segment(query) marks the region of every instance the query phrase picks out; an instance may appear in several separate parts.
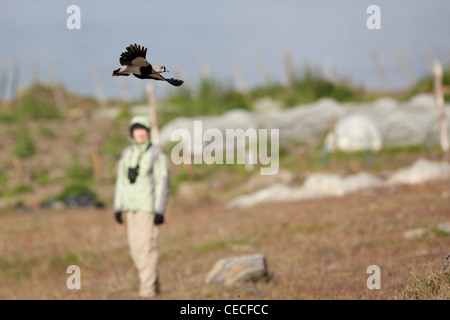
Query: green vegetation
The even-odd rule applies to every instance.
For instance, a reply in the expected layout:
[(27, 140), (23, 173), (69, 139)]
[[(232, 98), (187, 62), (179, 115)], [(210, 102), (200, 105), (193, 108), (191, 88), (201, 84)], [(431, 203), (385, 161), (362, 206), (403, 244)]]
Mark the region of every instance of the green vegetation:
[[(388, 93), (384, 92), (374, 93), (366, 91), (363, 87), (353, 85), (349, 80), (343, 79), (333, 82), (324, 78), (316, 68), (306, 68), (302, 74), (294, 73), (294, 77), (290, 88), (283, 84), (279, 83), (253, 88), (248, 94), (244, 94), (235, 89), (231, 84), (215, 79), (203, 79), (200, 83), (196, 92), (190, 92), (186, 86), (172, 93), (161, 103), (165, 105), (164, 112), (160, 113), (161, 126), (177, 117), (187, 117), (209, 115), (219, 115), (236, 108), (251, 110), (254, 103), (259, 99), (267, 97), (280, 102), (286, 108), (302, 104), (311, 103), (325, 97), (342, 102), (349, 102), (372, 101), (387, 94), (394, 96), (400, 101), (408, 99), (421, 92), (432, 92), (433, 86), (433, 80), (431, 76), (427, 76), (419, 80), (415, 86), (407, 90), (400, 92)], [(450, 85), (450, 67), (444, 68), (443, 83), (444, 87)], [(450, 102), (450, 94), (445, 94), (445, 100)]]
[[(186, 117), (212, 115), (219, 115), (236, 108), (251, 110), (254, 103), (259, 99), (267, 97), (280, 102), (283, 107), (287, 108), (301, 104), (311, 103), (321, 98), (326, 97), (334, 99), (340, 102), (352, 102), (373, 100), (387, 94), (384, 92), (374, 93), (366, 91), (363, 87), (354, 85), (348, 79), (339, 79), (332, 82), (323, 77), (317, 68), (308, 67), (301, 72), (293, 71), (293, 79), (290, 87), (280, 83), (273, 83), (269, 85), (252, 88), (248, 93), (243, 93), (234, 88), (231, 81), (214, 78), (201, 80), (194, 92), (187, 86), (183, 86), (173, 91), (159, 103), (165, 107), (160, 109), (159, 119), (161, 126), (174, 119), (181, 116)], [(35, 83), (24, 91), (18, 96), (16, 106), (9, 106), (2, 105), (0, 109), (0, 121), (9, 121), (19, 118), (49, 119), (63, 117), (64, 113), (56, 107), (53, 88), (42, 83)], [(400, 100), (405, 100), (421, 92), (432, 92), (433, 86), (433, 80), (431, 76), (426, 76), (421, 79), (411, 88), (402, 92), (388, 93)], [(65, 112), (75, 108), (81, 109), (89, 112), (94, 109), (95, 100), (91, 98), (75, 96), (62, 89), (63, 95), (67, 98)], [(450, 66), (444, 67), (443, 82), (444, 87), (450, 85)], [(122, 104), (123, 109), (118, 118), (129, 117), (128, 107), (132, 104)], [(445, 94), (445, 101), (450, 101), (450, 94)], [(82, 137), (78, 135), (73, 138), (78, 142)], [(44, 128), (42, 134), (52, 134)]]
[[(420, 241), (403, 239), (402, 234), (413, 226), (427, 226), (432, 222), (441, 220), (449, 210), (448, 198), (437, 196), (448, 190), (446, 182), (403, 188), (394, 195), (357, 195), (324, 201), (307, 201), (300, 203), (266, 205), (240, 210), (223, 210), (215, 206), (200, 204), (191, 209), (172, 203), (168, 217), (171, 221), (164, 225), (164, 244), (161, 248), (161, 282), (165, 285), (160, 299), (236, 299), (341, 299), (345, 300), (428, 299), (448, 300), (450, 280), (446, 253), (436, 262), (437, 251), (445, 242), (433, 233), (428, 233)], [(116, 225), (109, 210), (84, 209), (67, 211), (63, 214), (50, 210), (43, 210), (37, 214), (17, 214), (14, 210), (0, 214), (0, 234), (4, 247), (0, 259), (0, 281), (8, 285), (0, 286), (0, 299), (74, 299), (74, 294), (80, 299), (134, 299), (139, 286), (122, 226)], [(266, 255), (270, 277), (268, 281), (226, 287), (206, 284), (204, 280), (216, 261), (221, 258), (259, 253)], [(82, 289), (75, 293), (63, 285), (70, 274), (65, 273), (68, 265), (82, 263)], [(365, 286), (369, 275), (365, 269), (374, 262), (381, 261), (381, 290), (370, 290)], [(406, 219), (393, 218), (392, 212), (408, 212)]]
[(286, 86), (280, 84), (276, 84), (268, 87), (262, 87), (256, 88), (252, 93), (253, 98), (260, 98), (268, 96), (276, 100), (282, 101), (285, 107), (290, 107), (301, 104), (311, 103), (321, 98), (328, 97), (341, 102), (348, 101), (357, 101), (364, 100), (364, 89), (360, 88), (355, 88), (347, 81), (342, 80), (336, 83), (331, 82), (322, 77), (318, 71), (313, 69), (307, 68), (302, 75), (296, 75), (293, 80), (292, 88), (286, 88)]
[(65, 117), (74, 109), (79, 109), (83, 114), (87, 114), (99, 107), (98, 106), (95, 99), (91, 97), (85, 97), (75, 94), (69, 92), (62, 87), (58, 88), (59, 92), (63, 98), (63, 104), (58, 107), (56, 100), (56, 88), (50, 85), (41, 82), (37, 82), (30, 85), (20, 92), (17, 95), (13, 101), (0, 101), (0, 121), (9, 122), (19, 119), (25, 119), (29, 118), (36, 119), (59, 119)]
[(64, 185), (63, 189), (60, 193), (53, 197), (47, 198), (47, 201), (55, 200), (60, 201), (64, 201), (70, 198), (75, 198), (82, 195), (88, 195), (93, 197), (93, 199), (97, 199), (97, 196), (93, 190), (94, 183), (93, 178), (92, 167), (82, 165), (78, 163), (73, 163), (67, 167), (64, 173), (63, 181)]
[(24, 121), (18, 121), (17, 126), (17, 139), (12, 150), (12, 155), (18, 157), (22, 159), (28, 158), (32, 156), (36, 153), (36, 148)]
[[(433, 78), (430, 74), (429, 76), (424, 77), (418, 81), (418, 83), (411, 88), (408, 92), (407, 97), (409, 98), (419, 93), (427, 92), (430, 93), (433, 91)], [(442, 77), (443, 86), (449, 86), (450, 84), (450, 66), (446, 66), (443, 70), (443, 79)], [(447, 89), (447, 91), (444, 91), (444, 100), (446, 101), (450, 101), (450, 93)]]
[(2, 187), (6, 186), (9, 180), (9, 179), (6, 173), (1, 171), (0, 172), (0, 187)]
[[(162, 298), (179, 299), (208, 297), (222, 299), (248, 298), (255, 299), (390, 299), (448, 299), (450, 278), (448, 269), (439, 266), (423, 274), (409, 273), (429, 261), (429, 255), (442, 245), (448, 234), (436, 230), (417, 241), (406, 242), (400, 235), (413, 226), (426, 226), (441, 219), (448, 211), (448, 186), (443, 182), (421, 186), (399, 187), (393, 194), (382, 191), (323, 201), (306, 201), (302, 203), (264, 205), (243, 210), (222, 210), (219, 202), (208, 202), (203, 199), (224, 199), (244, 185), (260, 169), (258, 164), (249, 172), (244, 165), (199, 165), (177, 166), (171, 177), (171, 192), (175, 194), (181, 183), (190, 181), (203, 186), (191, 195), (196, 207), (190, 208), (184, 203), (170, 202), (169, 222), (164, 227), (165, 245), (161, 247), (162, 279), (165, 287)], [(110, 132), (100, 126), (92, 126), (92, 119), (83, 119), (67, 126), (72, 115), (55, 112), (52, 91), (35, 89), (21, 96), (17, 114), (1, 105), (0, 117), (5, 134), (2, 147), (10, 147), (4, 154), (22, 159), (24, 182), (17, 180), (12, 162), (7, 156), (0, 171), (0, 195), (8, 207), (0, 212), (0, 234), (5, 245), (0, 255), (0, 279), (8, 285), (0, 286), (0, 298), (74, 299), (73, 293), (64, 286), (67, 265), (83, 263), (83, 289), (76, 294), (85, 299), (133, 297), (138, 283), (122, 228), (115, 223), (107, 208), (104, 212), (93, 209), (67, 211), (67, 215), (44, 209), (37, 214), (16, 214), (12, 209), (19, 202), (7, 198), (17, 196), (26, 206), (30, 192), (39, 192), (50, 201), (64, 201), (83, 195), (96, 196), (95, 187), (104, 188), (112, 199), (113, 167), (121, 151), (129, 142), (126, 129), (129, 118), (126, 108), (115, 121)], [(341, 101), (353, 101), (377, 98), (345, 82), (330, 83), (311, 70), (301, 76), (296, 76), (290, 90), (280, 84), (256, 88), (246, 95), (217, 80), (203, 81), (195, 95), (183, 86), (160, 103), (165, 111), (160, 113), (161, 126), (178, 116), (194, 116), (219, 114), (235, 108), (251, 110), (254, 102), (267, 95), (287, 108), (300, 103), (308, 103), (325, 96)], [(200, 275), (206, 275), (213, 262), (225, 256), (249, 254), (263, 252), (269, 258), (269, 270), (274, 273), (274, 281), (246, 286), (253, 289), (244, 292), (242, 288), (224, 289), (205, 285)], [(311, 146), (304, 142), (293, 142), (291, 148), (280, 148), (280, 167), (299, 174), (299, 182), (312, 170), (345, 173), (367, 169), (367, 156), (360, 152), (330, 154), (324, 162), (321, 146)], [(422, 146), (409, 146), (404, 148), (388, 147), (372, 155), (373, 171), (381, 170), (392, 171), (426, 153), (432, 158), (440, 156), (439, 150)], [(381, 290), (369, 291), (364, 286), (367, 276), (364, 269), (375, 261), (385, 263)], [(100, 148), (102, 158), (103, 182), (94, 181), (92, 166), (77, 162)], [(93, 102), (83, 98), (74, 99), (67, 105), (89, 111)], [(104, 135), (101, 144), (88, 149), (83, 142), (89, 141), (93, 132)], [(52, 117), (66, 117), (55, 122), (64, 130), (55, 129)], [(50, 153), (38, 158), (38, 150)], [(33, 110), (36, 105), (50, 110)], [(54, 162), (40, 161), (49, 156)], [(47, 188), (40, 187), (54, 183), (58, 185)], [(398, 213), (407, 213), (406, 221)], [(40, 148), (47, 143), (53, 148)]]
[(79, 143), (79, 144), (83, 142), (85, 138), (85, 133), (82, 131), (80, 131), (76, 133), (72, 138), (72, 139), (75, 143)]
[(33, 188), (29, 185), (25, 184), (21, 184), (14, 187), (10, 190), (6, 194), (7, 197), (11, 197), (22, 194), (27, 193), (29, 193), (33, 191)]
[(42, 119), (60, 118), (61, 114), (60, 113), (54, 104), (42, 98), (42, 94), (49, 94), (45, 91), (50, 90), (45, 87), (39, 88), (39, 94), (35, 93), (32, 86), (31, 88), (22, 93), (22, 94), (19, 98), (16, 115), (22, 117), (29, 117), (37, 119)]
[(43, 186), (51, 184), (53, 181), (50, 179), (47, 171), (41, 171), (31, 174), (31, 177), (32, 181), (36, 182), (38, 185)]
[(79, 183), (70, 183), (66, 185), (65, 185), (63, 189), (60, 193), (55, 196), (48, 199), (49, 200), (65, 201), (66, 200), (70, 198), (74, 198), (83, 195), (89, 195), (93, 197), (95, 199), (97, 199), (97, 196), (87, 184)]
[(160, 114), (160, 120), (162, 125), (175, 118), (181, 116), (189, 117), (198, 116), (223, 114), (227, 111), (238, 108), (250, 110), (251, 106), (250, 101), (244, 96), (233, 88), (230, 84), (226, 85), (218, 80), (212, 80), (203, 79), (200, 83), (198, 89), (195, 93), (189, 91), (187, 87), (182, 87), (174, 93), (169, 94), (164, 103), (168, 105), (170, 112), (165, 112)]
[(81, 263), (82, 261), (81, 257), (78, 254), (70, 252), (66, 252), (68, 253), (62, 253), (58, 255), (52, 257), (50, 263), (51, 263), (51, 267), (55, 269), (63, 269), (70, 265), (77, 265)]
[(320, 98), (327, 97), (340, 101), (359, 101), (367, 99), (364, 89), (360, 88), (355, 88), (347, 81), (341, 81), (337, 83), (333, 83), (325, 79), (315, 70), (308, 69), (302, 75), (296, 76), (293, 80), (292, 87), (288, 88), (282, 84), (275, 83), (269, 86), (259, 87), (253, 89), (247, 94), (242, 93), (235, 89), (231, 84), (215, 79), (203, 79), (200, 83), (198, 89), (195, 93), (188, 90), (188, 87), (182, 87), (174, 93), (171, 93), (163, 103), (166, 104), (169, 111), (161, 113), (160, 118), (162, 125), (175, 118), (181, 116), (187, 117), (222, 114), (230, 110), (238, 108), (246, 110), (251, 110), (255, 101), (261, 98), (269, 96), (273, 99), (282, 102), (283, 107), (290, 107), (301, 104), (313, 102)]
[(413, 281), (407, 285), (405, 290), (404, 290), (402, 299), (423, 300), (434, 300), (441, 299), (446, 300), (450, 295), (450, 272), (444, 262), (441, 266), (435, 265), (430, 265), (427, 275), (418, 275), (412, 272)]
[[(0, 103), (0, 121), (8, 122), (4, 134), (13, 137), (7, 143), (13, 146), (8, 152), (11, 158), (16, 157), (22, 160), (24, 168), (34, 163), (33, 168), (23, 174), (30, 178), (32, 188), (58, 183), (67, 186), (74, 184), (80, 184), (92, 189), (98, 186), (93, 178), (93, 167), (76, 164), (65, 164), (55, 170), (62, 170), (49, 179), (50, 172), (39, 172), (36, 166), (43, 155), (38, 154), (39, 150), (53, 150), (47, 147), (54, 142), (59, 146), (60, 128), (64, 136), (68, 134), (68, 151), (72, 156), (72, 161), (77, 161), (79, 156), (86, 157), (84, 145), (94, 131), (103, 135), (103, 142), (97, 146), (102, 158), (103, 182), (114, 182), (115, 166), (120, 153), (129, 143), (127, 128), (130, 115), (130, 106), (140, 102), (124, 103), (109, 101), (108, 106), (117, 106), (121, 108), (119, 114), (108, 131), (94, 126), (84, 127), (83, 121), (91, 121), (88, 117), (97, 106), (95, 99), (72, 94), (61, 87), (65, 102), (65, 108), (60, 110), (56, 105), (54, 87), (40, 83), (35, 83), (20, 92), (14, 101)], [(294, 70), (291, 87), (281, 83), (271, 83), (271, 85), (255, 87), (245, 94), (234, 88), (232, 81), (214, 78), (201, 80), (195, 91), (186, 85), (173, 90), (163, 99), (159, 101), (159, 112), (160, 127), (178, 117), (218, 115), (237, 108), (252, 111), (255, 103), (266, 97), (279, 103), (282, 108), (288, 108), (301, 104), (311, 103), (321, 98), (327, 97), (342, 102), (371, 101), (387, 94), (369, 92), (345, 79), (341, 79), (331, 82), (324, 78), (318, 70), (313, 68), (307, 68), (300, 72)], [(338, 152), (324, 156), (321, 145), (311, 146), (306, 142), (292, 142), (291, 147), (280, 147), (280, 169), (286, 169), (303, 175), (313, 171), (327, 171), (352, 172), (369, 169), (375, 172), (388, 169), (386, 158), (419, 155), (436, 156), (440, 151), (437, 146), (386, 147), (381, 151), (373, 154)], [(186, 181), (204, 181), (224, 174), (236, 183), (240, 183), (260, 169), (259, 163), (250, 171), (243, 165), (209, 165), (201, 164), (188, 167), (178, 166), (171, 176), (172, 193), (176, 192), (180, 184)], [(412, 95), (421, 92), (431, 92), (433, 87), (432, 78), (428, 76), (422, 79), (412, 88), (403, 92), (389, 94), (400, 100), (409, 99)], [(6, 178), (1, 181), (1, 194), (5, 195), (13, 183)], [(444, 74), (444, 85), (450, 85), (450, 68), (446, 67)], [(75, 121), (74, 126), (64, 127), (66, 123), (79, 117), (84, 117), (82, 122)], [(6, 161), (7, 170), (13, 170), (11, 161)], [(59, 118), (64, 125), (59, 127)], [(66, 140), (61, 144), (66, 146)], [(37, 146), (43, 141), (44, 145)], [(404, 163), (400, 160), (397, 165)]]
[(46, 137), (55, 138), (56, 136), (56, 134), (47, 126), (41, 123), (39, 123), (38, 126), (38, 133)]
[(170, 184), (170, 193), (171, 195), (175, 195), (177, 190), (181, 183), (189, 180), (188, 174), (184, 166), (180, 166), (176, 173), (174, 174), (172, 174)]
[[(121, 151), (130, 143), (129, 137), (123, 132), (119, 130), (115, 129), (110, 132), (107, 136), (106, 143), (102, 146), (101, 151), (106, 154), (116, 159), (120, 156)], [(115, 128), (119, 127), (117, 119), (113, 127)]]
[(64, 179), (66, 181), (87, 183), (92, 181), (93, 177), (93, 173), (92, 168), (91, 166), (85, 166), (79, 163), (72, 163), (72, 164), (68, 166), (65, 170)]

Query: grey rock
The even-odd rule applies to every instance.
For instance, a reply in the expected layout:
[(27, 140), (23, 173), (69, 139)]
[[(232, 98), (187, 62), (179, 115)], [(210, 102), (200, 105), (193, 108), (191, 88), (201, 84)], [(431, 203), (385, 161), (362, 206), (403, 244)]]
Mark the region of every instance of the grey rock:
[(252, 281), (257, 281), (267, 275), (267, 264), (265, 256), (262, 254), (256, 254), (252, 255), (225, 258), (217, 261), (206, 277), (206, 283), (212, 283), (222, 285), (232, 285), (243, 282)]
[(450, 222), (441, 222), (436, 225), (436, 230), (443, 233), (448, 234), (450, 235)]
[(422, 228), (417, 228), (405, 232), (403, 237), (409, 240), (420, 238), (424, 236), (426, 234), (427, 230), (428, 229)]

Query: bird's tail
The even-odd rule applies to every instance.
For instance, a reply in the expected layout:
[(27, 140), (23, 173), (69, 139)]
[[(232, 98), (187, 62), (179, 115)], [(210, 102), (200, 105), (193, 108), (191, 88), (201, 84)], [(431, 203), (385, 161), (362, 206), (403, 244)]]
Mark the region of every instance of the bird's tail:
[(120, 69), (121, 70), (119, 67), (118, 69), (114, 70), (112, 74), (112, 76), (129, 76), (129, 74), (127, 73), (120, 73)]

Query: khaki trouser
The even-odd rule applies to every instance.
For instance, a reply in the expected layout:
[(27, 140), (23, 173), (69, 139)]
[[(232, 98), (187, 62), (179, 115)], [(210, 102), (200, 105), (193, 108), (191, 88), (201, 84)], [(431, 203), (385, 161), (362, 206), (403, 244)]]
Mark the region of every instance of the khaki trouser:
[(138, 271), (140, 282), (140, 286), (139, 295), (142, 297), (152, 297), (159, 293), (159, 282), (157, 269), (158, 253), (159, 226), (154, 225), (154, 214), (146, 212), (139, 211), (137, 212), (126, 212), (127, 222), (127, 226), (128, 240), (132, 258)]

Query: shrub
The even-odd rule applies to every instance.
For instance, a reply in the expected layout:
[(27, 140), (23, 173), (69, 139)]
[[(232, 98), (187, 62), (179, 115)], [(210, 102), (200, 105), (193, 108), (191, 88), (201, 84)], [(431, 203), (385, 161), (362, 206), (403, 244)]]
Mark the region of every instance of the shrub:
[(400, 297), (402, 299), (406, 299), (423, 300), (430, 299), (434, 300), (439, 299), (447, 300), (450, 295), (450, 252), (444, 250), (438, 262), (437, 261), (424, 265), (425, 269), (421, 270), (420, 274), (411, 273), (413, 280), (407, 284)]
[[(418, 83), (409, 90), (408, 98), (409, 96), (409, 98), (419, 93), (425, 92), (429, 93), (433, 91), (434, 85), (433, 76), (429, 75), (429, 76), (424, 77), (418, 81)], [(446, 66), (443, 70), (443, 79), (442, 77), (443, 86), (449, 86), (450, 84), (450, 66)], [(450, 101), (450, 95), (447, 91), (444, 95), (444, 100), (446, 101)]]
[(87, 194), (96, 197), (94, 192), (90, 189), (90, 187), (85, 184), (81, 183), (72, 183), (65, 185), (63, 190), (54, 198), (59, 201), (64, 201), (69, 198)]
[(8, 192), (7, 192), (6, 196), (12, 197), (20, 194), (29, 193), (33, 191), (33, 188), (30, 186), (25, 184), (21, 184), (14, 187)]
[(127, 135), (123, 133), (118, 130), (113, 130), (108, 136), (106, 141), (102, 148), (102, 152), (115, 158), (116, 158), (121, 155), (120, 154), (123, 149), (129, 144), (130, 140), (129, 140)]
[(18, 112), (21, 117), (31, 117), (36, 119), (43, 118), (47, 119), (54, 118), (60, 118), (61, 116), (59, 110), (53, 105), (42, 99), (39, 99), (38, 95), (34, 93), (30, 88), (29, 90), (25, 91), (19, 99), (17, 108)]
[(64, 178), (72, 183), (75, 182), (88, 182), (92, 180), (93, 178), (93, 171), (91, 166), (85, 166), (81, 164), (77, 163), (74, 163), (67, 167), (65, 171)]
[(36, 148), (34, 143), (30, 136), (29, 131), (25, 125), (23, 121), (22, 121), (17, 125), (18, 129), (18, 134), (17, 139), (12, 150), (12, 155), (23, 159), (28, 158), (32, 156), (36, 153)]
[(44, 136), (51, 138), (56, 138), (57, 136), (50, 128), (46, 126), (41, 123), (39, 123), (38, 126), (37, 131), (38, 129), (38, 133)]
[(84, 141), (85, 137), (85, 133), (83, 131), (79, 131), (72, 137), (72, 141), (76, 143), (82, 143)]

